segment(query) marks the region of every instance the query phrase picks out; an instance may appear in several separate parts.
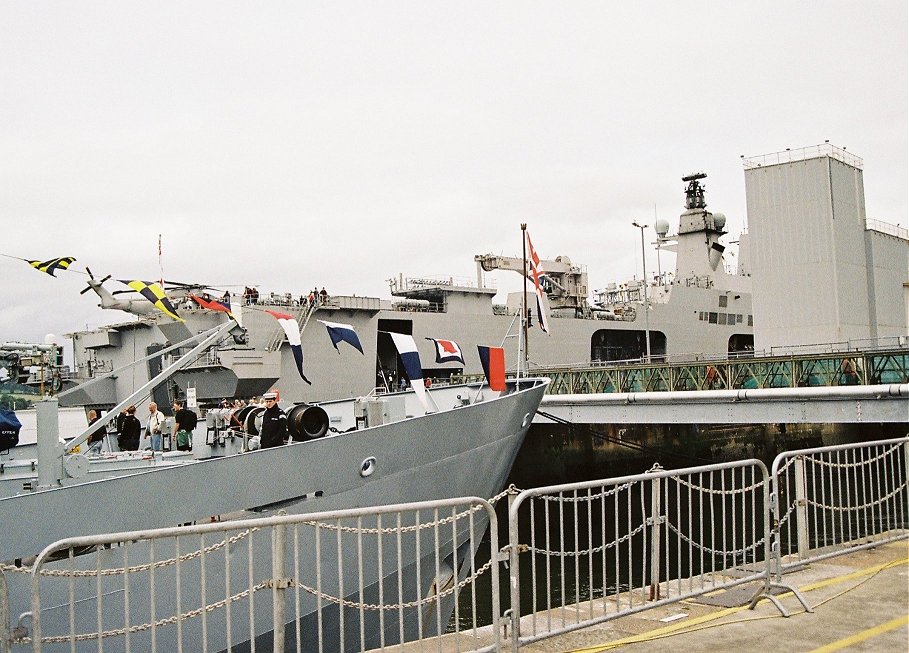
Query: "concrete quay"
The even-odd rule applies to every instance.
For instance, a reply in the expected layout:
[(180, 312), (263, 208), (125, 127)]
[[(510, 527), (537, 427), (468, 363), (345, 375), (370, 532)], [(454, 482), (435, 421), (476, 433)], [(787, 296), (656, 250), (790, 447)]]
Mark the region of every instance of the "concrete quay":
[[(615, 650), (634, 653), (648, 651), (782, 651), (824, 653), (835, 651), (909, 651), (909, 542), (904, 540), (819, 561), (813, 561), (786, 574), (782, 581), (799, 591), (814, 611), (807, 613), (792, 592), (774, 593), (791, 616), (784, 618), (770, 600), (763, 600), (751, 611), (747, 606), (758, 585), (748, 584), (649, 610), (524, 645), (519, 650), (530, 653), (596, 653)], [(441, 640), (414, 642), (393, 650), (413, 651), (428, 650), (447, 652), (474, 650), (492, 644), (491, 633), (488, 627), (478, 630), (475, 638), (472, 631), (444, 636)], [(559, 623), (573, 624), (576, 606), (535, 615), (538, 623), (550, 618), (554, 627)], [(580, 604), (581, 618), (588, 618), (590, 605)], [(521, 618), (529, 633), (533, 614)], [(511, 642), (509, 638), (503, 638), (502, 651), (510, 651)], [(604, 607), (602, 599), (594, 601), (593, 609), (602, 611)]]
[(752, 612), (747, 606), (753, 587), (743, 586), (656, 609), (522, 647), (522, 651), (589, 653), (614, 650), (631, 652), (677, 650), (708, 651), (791, 651), (795, 652), (862, 651), (909, 651), (909, 542), (901, 541), (812, 563), (785, 575), (784, 582), (800, 591), (814, 611), (807, 613), (792, 593), (776, 596), (791, 615), (784, 618), (770, 601), (762, 600)]

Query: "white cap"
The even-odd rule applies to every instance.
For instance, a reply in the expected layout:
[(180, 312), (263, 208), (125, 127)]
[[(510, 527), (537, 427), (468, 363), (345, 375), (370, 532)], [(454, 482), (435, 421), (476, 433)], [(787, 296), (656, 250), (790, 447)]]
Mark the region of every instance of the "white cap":
[(268, 392), (263, 395), (263, 400), (276, 400), (277, 398), (277, 393), (275, 392)]

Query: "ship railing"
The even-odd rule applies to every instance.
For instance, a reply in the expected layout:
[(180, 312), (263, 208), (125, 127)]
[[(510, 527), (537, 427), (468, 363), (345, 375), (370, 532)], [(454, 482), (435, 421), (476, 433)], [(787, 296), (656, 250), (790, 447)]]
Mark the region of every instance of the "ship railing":
[(851, 352), (869, 352), (905, 348), (909, 349), (909, 337), (904, 335), (873, 338), (861, 338), (829, 343), (819, 343), (771, 347), (767, 355), (776, 356), (798, 354), (817, 354)]
[[(248, 646), (252, 636), (263, 649), (300, 651), (396, 649), (401, 640), (441, 638), (452, 627), (462, 641), (463, 650), (500, 651), (501, 631), (480, 626), (499, 617), (498, 527), (492, 503), (476, 496), (377, 507), (200, 524), (179, 527), (69, 538), (45, 548), (31, 568), (31, 609), (14, 633), (16, 644), (32, 643), (37, 651), (44, 645), (154, 651), (222, 651)], [(492, 596), (478, 601), (477, 579), (488, 577)], [(477, 566), (475, 554), (483, 549), (488, 563)]]
[(871, 548), (907, 537), (909, 526), (909, 486), (906, 481), (909, 464), (909, 437), (865, 443), (832, 446), (786, 452), (777, 456), (772, 465), (772, 511), (775, 525), (773, 551), (777, 579), (785, 570), (859, 549)]
[(878, 220), (872, 219), (866, 219), (866, 229), (876, 231), (905, 240), (909, 240), (909, 229), (903, 228), (899, 226)]
[(475, 278), (448, 276), (429, 275), (421, 277), (405, 277), (399, 276), (387, 280), (392, 294), (416, 290), (441, 288), (442, 289), (472, 288), (479, 289), (495, 290), (497, 286), (494, 279), (484, 279), (480, 285)]
[[(222, 365), (217, 347), (213, 347), (201, 353), (193, 362), (186, 365), (184, 369), (197, 369)], [(163, 365), (166, 366), (177, 360), (189, 350), (189, 347), (184, 350), (178, 350), (171, 354), (162, 356)]]
[(423, 302), (411, 301), (399, 301), (392, 303), (392, 309), (399, 312), (414, 312), (437, 313), (442, 313), (446, 312), (444, 303), (427, 301)]
[(786, 150), (754, 157), (742, 157), (743, 166), (746, 170), (784, 163), (790, 163), (828, 156), (859, 169), (863, 169), (863, 160), (842, 148), (837, 147), (827, 143)]

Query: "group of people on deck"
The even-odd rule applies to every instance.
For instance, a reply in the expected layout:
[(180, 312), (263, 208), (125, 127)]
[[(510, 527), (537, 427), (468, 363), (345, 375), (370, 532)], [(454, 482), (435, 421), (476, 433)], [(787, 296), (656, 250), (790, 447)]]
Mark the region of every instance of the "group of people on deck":
[[(120, 412), (115, 421), (115, 431), (109, 432), (106, 424), (95, 431), (88, 438), (88, 454), (101, 454), (105, 437), (116, 436), (116, 443), (120, 451), (137, 451), (141, 450), (162, 451), (164, 427), (168, 418), (159, 410), (155, 401), (148, 404), (148, 414), (144, 423), (136, 416), (137, 408), (134, 404)], [(253, 397), (248, 404), (244, 400), (222, 401), (221, 408), (232, 408), (229, 420), (232, 429), (238, 430), (242, 428), (237, 416), (240, 410), (250, 404), (266, 408), (261, 414), (262, 422), (259, 434), (259, 448), (269, 448), (286, 444), (288, 440), (287, 415), (278, 404), (277, 392), (268, 392), (259, 400)], [(173, 439), (171, 448), (188, 451), (192, 449), (192, 434), (199, 420), (195, 412), (185, 407), (183, 400), (174, 400), (173, 405), (174, 425), (171, 431)], [(89, 427), (102, 419), (94, 409), (88, 412)], [(186, 434), (181, 438), (181, 432)]]
[[(163, 427), (167, 418), (159, 409), (155, 401), (148, 404), (148, 414), (144, 426), (136, 416), (137, 408), (134, 404), (121, 411), (116, 418), (114, 435), (116, 435), (118, 448), (122, 451), (136, 451), (140, 450), (163, 451)], [(173, 404), (174, 420), (173, 434), (188, 433), (189, 437), (178, 437), (175, 448), (188, 451), (193, 447), (191, 435), (197, 424), (198, 418), (195, 412), (185, 407), (183, 400), (175, 400)], [(104, 440), (109, 434), (105, 425), (93, 432), (88, 439), (89, 453), (101, 453)], [(100, 417), (94, 409), (88, 412), (89, 427), (99, 421)]]
[[(301, 294), (298, 300), (295, 299), (288, 293), (281, 295), (274, 293), (263, 296), (260, 300), (260, 294), (257, 288), (253, 287), (244, 287), (243, 300), (245, 305), (253, 305), (260, 304), (267, 305), (271, 304), (284, 305), (298, 305), (302, 307), (315, 306), (322, 306), (326, 305), (329, 299), (329, 295), (324, 286), (320, 289), (316, 286), (307, 294)], [(222, 300), (229, 302), (230, 298), (229, 291)]]

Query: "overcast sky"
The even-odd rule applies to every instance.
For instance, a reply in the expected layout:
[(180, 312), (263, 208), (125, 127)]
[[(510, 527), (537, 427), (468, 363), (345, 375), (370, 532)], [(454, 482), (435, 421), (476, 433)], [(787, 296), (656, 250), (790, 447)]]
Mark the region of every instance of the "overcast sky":
[[(592, 289), (640, 274), (640, 235), (631, 220), (653, 222), (654, 210), (675, 229), (683, 204), (683, 174), (706, 171), (709, 210), (726, 212), (731, 240), (746, 227), (744, 179), (740, 158), (831, 141), (864, 159), (867, 217), (907, 226), (907, 9), (905, 0), (730, 2), (185, 2), (0, 2), (0, 253), (36, 259), (73, 255), (73, 268), (121, 278), (159, 278), (158, 234), (162, 234), (164, 278), (298, 293), (318, 284), (332, 293), (388, 297), (387, 279), (395, 275), (475, 277), (474, 253), (520, 254), (520, 222), (526, 222), (541, 257), (565, 256), (587, 265)], [(41, 275), (22, 262), (1, 257), (0, 341), (30, 341), (123, 319), (125, 314), (101, 311), (80, 274)], [(517, 274), (495, 273), (499, 288), (517, 284)]]

